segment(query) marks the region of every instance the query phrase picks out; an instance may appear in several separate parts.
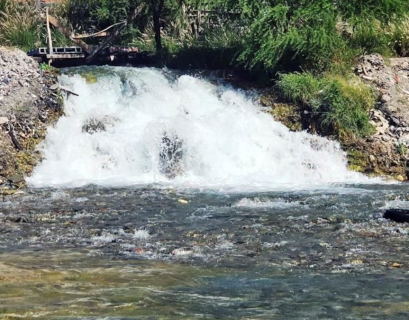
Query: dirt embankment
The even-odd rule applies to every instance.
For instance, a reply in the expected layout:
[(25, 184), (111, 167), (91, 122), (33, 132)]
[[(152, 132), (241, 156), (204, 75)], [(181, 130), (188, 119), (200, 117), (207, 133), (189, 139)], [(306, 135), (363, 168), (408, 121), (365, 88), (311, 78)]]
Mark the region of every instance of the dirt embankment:
[(52, 72), (41, 70), (37, 62), (19, 50), (0, 47), (0, 188), (15, 188), (24, 184), (24, 177), (30, 173), (41, 156), (35, 150), (36, 145), (44, 139), (47, 125), (59, 117), (62, 111), (61, 106), (62, 102), (58, 92), (55, 92), (56, 77)]
[[(394, 58), (386, 61), (378, 54), (362, 56), (356, 67), (356, 75), (362, 78), (368, 85), (372, 86), (379, 97), (377, 104), (370, 112), (371, 122), (377, 131), (373, 135), (365, 138), (349, 138), (341, 143), (348, 156), (350, 169), (372, 175), (389, 176), (401, 181), (408, 180), (409, 174), (409, 58)], [(292, 130), (297, 131), (307, 127), (310, 123), (305, 123), (304, 114), (308, 111), (299, 106), (283, 103), (270, 94), (266, 94), (261, 99), (262, 104), (269, 108), (274, 117)]]
[(365, 139), (359, 139), (344, 143), (344, 147), (348, 152), (351, 165), (357, 170), (367, 173), (373, 173), (379, 175), (388, 175), (400, 180), (408, 180), (409, 175), (408, 166), (409, 155), (408, 151), (409, 147), (409, 58), (395, 58), (385, 61), (379, 54), (372, 54), (361, 58), (356, 68), (356, 74), (373, 87), (380, 97), (376, 107), (370, 113), (371, 121), (376, 129), (376, 133)]

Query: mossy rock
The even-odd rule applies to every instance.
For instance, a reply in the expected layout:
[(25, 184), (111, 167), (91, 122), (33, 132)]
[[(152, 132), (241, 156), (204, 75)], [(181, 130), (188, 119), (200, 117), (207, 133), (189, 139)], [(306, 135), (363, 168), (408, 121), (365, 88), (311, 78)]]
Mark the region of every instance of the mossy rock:
[(347, 153), (348, 162), (348, 166), (350, 170), (358, 172), (365, 172), (369, 166), (368, 157), (364, 152), (357, 150), (349, 150)]
[(18, 190), (16, 189), (0, 189), (0, 195), (5, 196), (10, 196), (15, 194)]
[(31, 172), (32, 172), (33, 168), (37, 161), (30, 152), (20, 151), (22, 152), (17, 153), (16, 158), (15, 156), (15, 161), (17, 165), (17, 172), (23, 175), (25, 175)]
[(279, 105), (278, 103), (273, 105), (275, 106), (267, 111), (273, 115), (275, 119), (283, 124), (292, 131), (302, 131), (302, 122), (299, 109), (295, 105), (280, 103)]
[(273, 93), (265, 93), (260, 97), (260, 101), (261, 105), (265, 106), (266, 107), (273, 107), (277, 98), (276, 97)]
[(81, 78), (82, 76), (86, 81), (89, 84), (93, 84), (98, 82), (97, 76), (95, 74), (91, 73), (83, 73), (85, 74), (81, 74)]

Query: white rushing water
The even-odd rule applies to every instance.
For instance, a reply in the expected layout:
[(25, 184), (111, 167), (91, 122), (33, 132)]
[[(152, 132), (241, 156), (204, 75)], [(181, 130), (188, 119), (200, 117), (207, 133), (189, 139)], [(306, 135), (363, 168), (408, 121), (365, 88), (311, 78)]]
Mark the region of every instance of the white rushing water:
[(105, 67), (96, 69), (100, 74), (97, 83), (89, 84), (80, 74), (60, 76), (60, 84), (80, 95), (68, 97), (65, 104), (65, 114), (54, 127), (49, 128), (47, 138), (40, 147), (45, 160), (36, 168), (29, 182), (34, 187), (57, 186), (72, 187), (94, 184), (109, 186), (124, 186), (146, 184), (158, 184), (187, 187), (261, 189), (271, 190), (286, 187), (319, 187), (333, 183), (356, 183), (367, 182), (367, 178), (347, 170), (346, 159), (338, 143), (302, 132), (297, 133), (291, 132), (283, 125), (273, 120), (272, 116), (264, 112), (263, 108), (243, 93), (230, 88), (216, 86), (207, 81), (188, 76), (172, 79), (160, 70), (146, 69)]

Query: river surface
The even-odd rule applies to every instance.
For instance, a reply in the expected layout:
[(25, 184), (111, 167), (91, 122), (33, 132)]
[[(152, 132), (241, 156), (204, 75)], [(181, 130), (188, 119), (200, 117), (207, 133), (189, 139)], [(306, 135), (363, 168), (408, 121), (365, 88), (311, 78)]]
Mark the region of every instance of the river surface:
[(267, 319), (291, 320), (312, 319), (369, 319), (407, 320), (409, 315), (409, 226), (384, 220), (381, 215), (389, 207), (408, 207), (409, 186), (370, 178), (348, 171), (346, 158), (338, 143), (303, 132), (292, 132), (272, 118), (258, 103), (254, 94), (237, 90), (225, 84), (163, 70), (103, 67), (66, 70), (60, 78), (60, 85), (80, 95), (65, 97), (65, 115), (49, 131), (40, 149), (44, 159), (28, 180), (30, 187), (0, 200), (0, 319), (126, 320), (131, 319)]
[(6, 319), (288, 319), (407, 319), (409, 312), (408, 272), (409, 268), (408, 226), (387, 221), (380, 217), (384, 209), (391, 206), (404, 206), (409, 193), (409, 188), (404, 185), (356, 185), (352, 186), (336, 186), (331, 190), (243, 193), (191, 190), (180, 191), (155, 187), (114, 189), (95, 187), (65, 190), (41, 189), (29, 190), (23, 195), (17, 195), (0, 203), (0, 314)]

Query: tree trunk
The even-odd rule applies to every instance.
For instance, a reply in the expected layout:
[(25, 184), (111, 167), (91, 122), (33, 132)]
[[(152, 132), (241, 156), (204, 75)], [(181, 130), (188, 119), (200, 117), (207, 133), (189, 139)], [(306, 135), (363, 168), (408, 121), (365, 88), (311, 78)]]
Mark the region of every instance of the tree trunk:
[(152, 0), (153, 18), (155, 34), (156, 50), (157, 55), (159, 64), (162, 65), (163, 63), (163, 52), (161, 34), (161, 27), (160, 20), (164, 4), (164, 0)]

